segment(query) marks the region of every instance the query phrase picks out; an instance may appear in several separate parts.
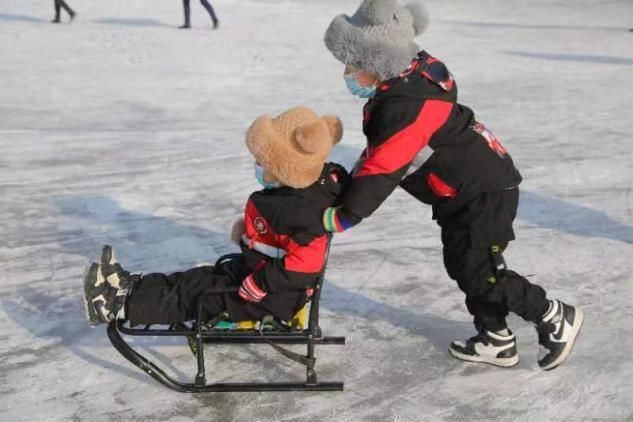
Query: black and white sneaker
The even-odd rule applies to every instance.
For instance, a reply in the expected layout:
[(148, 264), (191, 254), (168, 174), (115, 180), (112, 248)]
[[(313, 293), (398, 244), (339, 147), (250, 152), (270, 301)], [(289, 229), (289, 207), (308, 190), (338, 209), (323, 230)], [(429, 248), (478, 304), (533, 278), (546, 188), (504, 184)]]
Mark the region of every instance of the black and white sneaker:
[(101, 252), (99, 265), (100, 275), (110, 286), (122, 289), (131, 289), (132, 281), (133, 276), (131, 276), (130, 272), (124, 270), (118, 262), (110, 245), (104, 245)]
[(100, 323), (106, 323), (114, 319), (125, 319), (125, 304), (128, 294), (128, 289), (121, 289), (114, 287), (107, 283), (101, 274), (102, 272), (99, 264), (93, 263), (86, 268), (84, 275), (84, 304), (87, 318), (92, 325), (96, 325)]
[(465, 342), (461, 341), (456, 341), (452, 342), (449, 348), (449, 352), (452, 356), (465, 361), (486, 363), (503, 367), (510, 367), (516, 365), (519, 361), (516, 345), (516, 338), (514, 334), (508, 330), (504, 333), (494, 332), (483, 330), (475, 336)]
[(105, 280), (100, 276), (99, 267), (97, 263), (93, 263), (86, 266), (83, 277), (84, 289), (84, 306), (87, 320), (93, 325), (99, 324), (99, 316), (95, 309), (91, 303), (91, 298), (99, 295), (104, 289)]
[(570, 354), (574, 344), (577, 335), (582, 325), (584, 318), (583, 312), (579, 309), (558, 300), (552, 300), (548, 311), (536, 326), (539, 338), (540, 348), (538, 358), (538, 363), (541, 368), (545, 370), (550, 370), (555, 368), (563, 362)]

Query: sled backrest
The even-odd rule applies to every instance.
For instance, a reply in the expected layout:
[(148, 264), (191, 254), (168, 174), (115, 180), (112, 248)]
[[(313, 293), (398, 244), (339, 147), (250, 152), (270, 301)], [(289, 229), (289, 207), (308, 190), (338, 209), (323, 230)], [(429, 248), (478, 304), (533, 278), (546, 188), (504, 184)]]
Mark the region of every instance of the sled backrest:
[[(275, 330), (296, 331), (318, 327), (318, 318), (320, 298), (332, 240), (332, 235), (328, 233), (327, 238), (326, 254), (323, 267), (314, 286), (310, 289), (313, 293), (308, 297), (308, 301), (298, 310), (290, 321), (282, 321), (271, 316), (260, 321), (256, 320), (246, 320), (235, 322), (228, 319), (228, 314), (224, 317), (215, 318), (205, 323), (207, 329), (230, 331), (238, 330), (239, 331), (258, 330), (270, 331)], [(223, 263), (239, 254), (230, 254), (220, 257), (216, 262), (216, 266)]]

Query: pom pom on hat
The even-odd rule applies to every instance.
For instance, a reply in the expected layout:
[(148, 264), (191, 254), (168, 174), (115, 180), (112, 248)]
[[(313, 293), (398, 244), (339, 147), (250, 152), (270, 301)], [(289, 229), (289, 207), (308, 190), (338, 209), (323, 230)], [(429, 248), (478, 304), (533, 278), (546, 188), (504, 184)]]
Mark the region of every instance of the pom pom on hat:
[(410, 12), (413, 18), (413, 24), (416, 37), (424, 32), (425, 32), (429, 24), (429, 14), (426, 8), (421, 2), (417, 2), (405, 4), (405, 6)]
[(408, 65), (420, 49), (414, 41), (415, 37), (423, 32), (427, 28), (429, 21), (428, 13), (424, 6), (418, 1), (412, 2), (405, 6), (400, 4), (395, 0), (364, 0), (352, 16), (340, 15), (335, 17), (326, 31), (324, 39), (326, 46), (337, 59), (346, 65), (350, 65), (374, 74), (382, 81), (398, 76)]

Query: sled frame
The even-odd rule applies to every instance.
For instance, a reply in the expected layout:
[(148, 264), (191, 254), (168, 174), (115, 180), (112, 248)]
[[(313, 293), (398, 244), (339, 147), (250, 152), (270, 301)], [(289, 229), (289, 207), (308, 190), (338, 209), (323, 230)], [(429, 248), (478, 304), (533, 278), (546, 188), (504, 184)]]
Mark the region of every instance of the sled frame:
[[(262, 321), (259, 329), (239, 330), (224, 330), (209, 328), (207, 322), (202, 320), (202, 309), (199, 305), (197, 318), (190, 327), (183, 323), (159, 329), (148, 326), (141, 328), (132, 328), (127, 321), (114, 320), (109, 323), (107, 331), (110, 342), (121, 355), (161, 384), (175, 391), (186, 393), (227, 392), (299, 391), (343, 391), (344, 383), (340, 381), (330, 382), (319, 381), (315, 367), (316, 360), (315, 345), (345, 345), (345, 337), (323, 337), (319, 322), (319, 305), (325, 269), (325, 264), (314, 288), (314, 292), (308, 303), (310, 305), (307, 328), (293, 329), (281, 324), (274, 330), (264, 330)], [(306, 366), (306, 377), (304, 382), (241, 382), (207, 383), (204, 354), (204, 344), (250, 344), (265, 343), (270, 345), (287, 358)], [(181, 382), (173, 378), (153, 362), (132, 348), (124, 339), (122, 334), (130, 336), (152, 336), (167, 337), (182, 336), (189, 340), (197, 362), (197, 372), (192, 383)], [(306, 344), (306, 355), (301, 355), (281, 347), (280, 344)], [(326, 256), (326, 264), (329, 253), (330, 236), (328, 240), (328, 252)]]

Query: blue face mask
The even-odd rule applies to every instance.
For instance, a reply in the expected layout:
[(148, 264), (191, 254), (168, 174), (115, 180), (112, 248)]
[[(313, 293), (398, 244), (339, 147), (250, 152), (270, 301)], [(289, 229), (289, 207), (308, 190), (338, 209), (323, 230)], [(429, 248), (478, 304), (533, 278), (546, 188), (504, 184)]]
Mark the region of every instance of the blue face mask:
[(266, 189), (269, 189), (278, 188), (281, 186), (279, 182), (270, 183), (265, 181), (264, 178), (264, 172), (263, 168), (259, 165), (255, 163), (255, 176), (259, 184)]
[(352, 94), (361, 98), (370, 98), (374, 96), (376, 91), (376, 86), (374, 85), (366, 87), (361, 86), (353, 74), (343, 76), (348, 89)]

